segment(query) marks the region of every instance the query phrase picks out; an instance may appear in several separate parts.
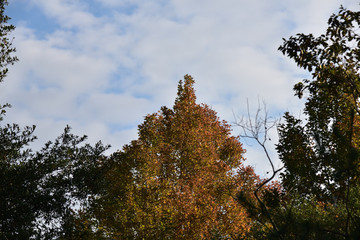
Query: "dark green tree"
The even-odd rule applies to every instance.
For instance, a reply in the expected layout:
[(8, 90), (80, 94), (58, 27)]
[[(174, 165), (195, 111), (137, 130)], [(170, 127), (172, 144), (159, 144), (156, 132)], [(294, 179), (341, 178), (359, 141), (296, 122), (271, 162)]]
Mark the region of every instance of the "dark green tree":
[[(103, 154), (108, 147), (99, 142), (94, 147), (84, 143), (86, 136), (80, 137), (70, 134), (70, 128), (66, 127), (63, 134), (53, 142), (48, 142), (40, 151), (34, 152), (27, 146), (36, 139), (34, 135), (35, 126), (21, 128), (16, 124), (3, 124), (3, 119), (9, 104), (0, 106), (0, 178), (1, 182), (0, 191), (0, 239), (74, 239), (82, 236), (74, 226), (81, 213), (86, 211), (88, 205), (102, 190), (103, 177), (106, 170), (106, 158)], [(16, 51), (8, 34), (16, 27), (8, 24), (9, 17), (5, 15), (6, 0), (0, 0), (0, 83), (5, 78), (8, 72), (7, 66), (17, 61), (17, 57), (12, 55)]]
[[(295, 95), (306, 100), (304, 111), (305, 119), (300, 120), (286, 112), (284, 122), (278, 127), (280, 137), (277, 150), (284, 167), (280, 175), (282, 188), (270, 195), (270, 203), (263, 198), (264, 207), (256, 209), (254, 216), (263, 216), (258, 219), (268, 228), (262, 228), (260, 233), (266, 233), (264, 238), (285, 239), (360, 239), (360, 204), (359, 200), (360, 148), (360, 110), (359, 106), (360, 96), (360, 37), (359, 33), (360, 17), (360, 12), (354, 12), (341, 7), (338, 14), (334, 14), (329, 18), (327, 31), (322, 35), (315, 37), (311, 34), (299, 34), (284, 41), (283, 45), (279, 47), (280, 51), (295, 61), (298, 66), (308, 71), (311, 77), (302, 81), (294, 86)], [(256, 207), (256, 202), (247, 206)], [(246, 203), (245, 198), (240, 198), (241, 202)]]
[(360, 235), (359, 209), (358, 200), (360, 167), (359, 150), (360, 77), (359, 73), (360, 49), (360, 35), (358, 34), (360, 21), (360, 12), (354, 12), (341, 7), (339, 13), (330, 17), (326, 33), (316, 38), (311, 35), (300, 34), (285, 41), (279, 49), (286, 55), (294, 60), (298, 66), (307, 70), (312, 75), (312, 79), (306, 79), (294, 86), (295, 94), (299, 97), (307, 96), (304, 112), (307, 117), (305, 124), (289, 114), (285, 114), (285, 123), (279, 127), (280, 139), (277, 147), (280, 158), (284, 162), (285, 171), (281, 174), (283, 185), (288, 194), (293, 194), (301, 199), (312, 199), (311, 204), (320, 203), (328, 210), (324, 211), (327, 221), (311, 221), (311, 215), (304, 219), (314, 228), (313, 236), (328, 235), (333, 238), (348, 239), (358, 239)]
[(5, 13), (5, 9), (9, 1), (5, 0), (1, 0), (0, 3), (0, 81), (1, 83), (6, 76), (8, 72), (8, 68), (6, 67), (10, 64), (11, 65), (15, 63), (18, 59), (17, 57), (12, 55), (16, 50), (12, 45), (12, 39), (10, 39), (8, 35), (15, 29), (15, 27), (7, 22), (11, 19)]
[(69, 220), (77, 214), (73, 206), (84, 210), (95, 196), (101, 192), (101, 185), (103, 181), (103, 172), (105, 168), (103, 164), (106, 159), (102, 153), (108, 148), (99, 143), (94, 146), (83, 144), (86, 137), (79, 137), (70, 133), (70, 128), (66, 127), (64, 133), (53, 142), (48, 142), (41, 150), (34, 153), (26, 146), (35, 139), (33, 135), (34, 127), (27, 127), (22, 131), (17, 124), (0, 126), (0, 177), (3, 183), (0, 189), (0, 239), (56, 239), (64, 236), (69, 237), (75, 234)]

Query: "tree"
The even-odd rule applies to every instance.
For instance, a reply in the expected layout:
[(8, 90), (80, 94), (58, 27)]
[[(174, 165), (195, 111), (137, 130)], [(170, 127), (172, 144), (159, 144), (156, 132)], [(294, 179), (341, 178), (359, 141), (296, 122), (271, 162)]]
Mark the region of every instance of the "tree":
[(285, 41), (280, 50), (294, 60), (301, 67), (309, 71), (312, 75), (312, 80), (305, 80), (295, 85), (294, 90), (300, 99), (305, 91), (308, 95), (304, 111), (308, 118), (306, 123), (302, 125), (301, 121), (288, 114), (284, 115), (286, 122), (279, 128), (280, 140), (277, 148), (286, 170), (282, 175), (283, 184), (287, 191), (305, 197), (311, 197), (315, 200), (335, 208), (333, 218), (331, 229), (321, 225), (320, 229), (341, 238), (358, 238), (360, 227), (358, 205), (357, 201), (359, 184), (359, 137), (359, 114), (360, 80), (359, 76), (360, 44), (360, 36), (357, 32), (360, 22), (360, 12), (354, 12), (341, 7), (339, 13), (331, 16), (328, 22), (329, 26), (325, 34), (315, 38), (311, 35), (300, 34)]
[(359, 176), (360, 172), (359, 125), (360, 78), (359, 74), (360, 50), (360, 36), (358, 32), (360, 21), (360, 12), (354, 12), (341, 7), (339, 13), (330, 17), (326, 33), (316, 38), (311, 35), (299, 34), (284, 41), (283, 45), (278, 48), (284, 54), (293, 59), (299, 67), (306, 69), (311, 75), (312, 79), (306, 79), (294, 86), (295, 95), (300, 98), (307, 96), (304, 111), (306, 119), (301, 121), (288, 113), (285, 114), (283, 123), (279, 125), (279, 142), (276, 149), (285, 169), (280, 173), (282, 188), (280, 194), (273, 194), (275, 201), (279, 203), (275, 208), (267, 204), (274, 224), (268, 229), (266, 238), (285, 239), (359, 239), (360, 233)]
[[(0, 105), (0, 178), (1, 182), (0, 191), (0, 239), (71, 239), (75, 235), (73, 226), (80, 213), (76, 208), (85, 211), (89, 203), (102, 191), (103, 177), (107, 168), (105, 163), (107, 158), (102, 155), (109, 146), (105, 146), (99, 141), (94, 147), (84, 143), (86, 136), (79, 137), (70, 133), (70, 128), (66, 127), (63, 134), (53, 142), (48, 142), (40, 151), (34, 152), (27, 146), (36, 139), (34, 135), (35, 126), (21, 128), (16, 124), (3, 124), (3, 119), (9, 104)], [(6, 0), (0, 0), (0, 83), (5, 78), (8, 72), (7, 66), (14, 63), (18, 60), (16, 56), (11, 55), (16, 51), (7, 35), (16, 27), (7, 24), (9, 17), (5, 15)]]
[(245, 234), (249, 228), (249, 222), (243, 209), (235, 200), (235, 194), (241, 188), (245, 188), (250, 181), (245, 181), (255, 176), (251, 168), (245, 168), (242, 164), (244, 151), (238, 139), (230, 135), (230, 126), (224, 121), (220, 121), (215, 112), (206, 105), (196, 103), (195, 91), (193, 87), (194, 81), (191, 76), (186, 74), (184, 84), (181, 80), (178, 87), (178, 92), (173, 109), (162, 107), (160, 112), (146, 116), (143, 124), (139, 125), (139, 138), (124, 147), (122, 151), (113, 154), (111, 158), (114, 165), (108, 176), (109, 185), (105, 196), (100, 199), (96, 215), (99, 222), (99, 228), (104, 229), (110, 238), (129, 239), (234, 239)]
[(54, 239), (73, 234), (68, 227), (70, 216), (76, 214), (73, 210), (73, 204), (85, 209), (91, 199), (101, 191), (102, 175), (104, 158), (102, 153), (109, 147), (103, 146), (100, 142), (93, 147), (88, 144), (81, 145), (87, 137), (79, 137), (70, 133), (70, 127), (65, 128), (64, 133), (53, 142), (49, 142), (39, 151), (35, 153), (25, 147), (36, 138), (33, 135), (34, 128), (27, 127), (22, 131), (17, 124), (0, 127), (0, 177), (3, 183), (0, 189), (0, 239)]
[[(359, 99), (360, 95), (359, 86), (360, 35), (356, 34), (360, 21), (360, 13), (351, 11), (341, 8), (338, 15), (333, 15), (329, 20), (329, 27), (325, 35), (315, 38), (311, 35), (300, 34), (287, 40), (279, 49), (285, 54), (294, 59), (299, 66), (308, 70), (312, 74), (313, 80), (305, 80), (295, 85), (294, 90), (300, 99), (303, 95), (304, 91), (308, 91), (309, 96), (305, 106), (305, 114), (309, 117), (306, 125), (301, 128), (301, 122), (288, 114), (285, 115), (286, 123), (280, 127), (281, 140), (278, 148), (282, 159), (286, 159), (285, 164), (287, 171), (283, 175), (286, 180), (286, 185), (298, 186), (296, 179), (307, 177), (308, 183), (302, 182), (301, 185), (310, 193), (315, 190), (319, 199), (332, 196), (337, 199), (345, 197), (349, 183), (359, 174), (358, 144), (359, 136)], [(289, 155), (288, 151), (296, 147), (290, 145), (298, 145), (296, 152)], [(298, 159), (297, 164), (288, 158), (292, 157)], [(302, 169), (293, 169), (299, 164), (303, 165)], [(296, 141), (288, 141), (288, 137), (295, 137)], [(324, 189), (319, 193), (319, 186)]]
[(6, 67), (10, 64), (11, 65), (15, 63), (18, 59), (16, 56), (12, 56), (12, 55), (16, 50), (12, 45), (12, 41), (8, 38), (8, 34), (12, 32), (15, 28), (16, 27), (10, 24), (9, 26), (8, 21), (11, 19), (5, 13), (5, 7), (7, 6), (8, 2), (7, 0), (1, 0), (0, 3), (0, 57), (0, 81), (1, 83), (6, 76), (8, 72), (8, 68)]
[[(8, 0), (0, 0), (0, 82), (2, 82), (6, 76), (8, 72), (8, 70), (7, 66), (9, 65), (13, 65), (18, 59), (17, 57), (12, 54), (16, 52), (16, 50), (12, 45), (12, 40), (11, 38), (10, 40), (8, 35), (15, 29), (15, 26), (8, 24), (8, 22), (11, 18), (5, 14), (5, 9), (8, 4)], [(6, 104), (2, 105), (1, 103), (0, 108), (0, 120), (2, 120), (3, 116), (3, 115), (6, 111), (6, 108), (10, 107), (10, 104)]]

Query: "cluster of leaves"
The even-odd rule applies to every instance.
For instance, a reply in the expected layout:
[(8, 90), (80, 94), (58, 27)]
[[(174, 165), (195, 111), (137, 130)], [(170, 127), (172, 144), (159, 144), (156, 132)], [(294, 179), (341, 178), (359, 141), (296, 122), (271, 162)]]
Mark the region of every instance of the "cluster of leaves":
[[(316, 38), (311, 35), (299, 34), (284, 41), (283, 45), (279, 47), (280, 51), (295, 61), (299, 67), (306, 69), (313, 78), (304, 80), (294, 86), (295, 95), (300, 98), (307, 96), (304, 111), (306, 117), (303, 121), (287, 113), (284, 117), (284, 122), (278, 128), (280, 140), (277, 146), (277, 150), (284, 167), (280, 175), (281, 179), (281, 190), (272, 192), (271, 197), (275, 202), (269, 202), (263, 197), (264, 207), (256, 209), (253, 219), (257, 220), (262, 228), (254, 228), (254, 235), (261, 236), (265, 239), (354, 239), (360, 238), (359, 191), (360, 159), (359, 131), (360, 109), (360, 74), (359, 70), (360, 54), (360, 37), (358, 33), (360, 24), (360, 12), (354, 12), (341, 7), (339, 13), (331, 16), (328, 22), (329, 26), (326, 33)], [(240, 198), (241, 202), (250, 210), (254, 209), (257, 203), (247, 203)]]
[[(33, 134), (35, 126), (22, 129), (16, 124), (2, 124), (8, 103), (0, 107), (0, 178), (3, 183), (0, 188), (0, 239), (360, 239), (360, 233), (360, 109), (360, 36), (358, 32), (360, 24), (360, 12), (352, 12), (341, 7), (339, 13), (330, 17), (326, 33), (316, 38), (311, 35), (299, 34), (286, 40), (279, 49), (311, 74), (312, 78), (304, 80), (294, 86), (295, 95), (301, 98), (306, 95), (305, 122), (285, 112), (284, 121), (278, 128), (280, 140), (276, 147), (284, 168), (276, 170), (272, 163), (273, 175), (268, 179), (261, 179), (255, 175), (252, 168), (243, 166), (243, 148), (238, 138), (231, 135), (230, 126), (224, 121), (220, 121), (216, 113), (205, 104), (197, 104), (193, 78), (188, 75), (179, 83), (177, 96), (173, 108), (162, 107), (159, 112), (146, 116), (143, 124), (139, 125), (139, 137), (110, 156), (103, 156), (108, 147), (99, 142), (93, 146), (85, 144), (86, 136), (82, 137), (71, 134), (69, 126), (54, 142), (48, 142), (41, 150), (34, 152), (27, 146), (37, 138)], [(0, 82), (8, 72), (7, 66), (18, 60), (12, 55), (15, 49), (7, 36), (15, 27), (6, 23), (9, 19), (4, 12), (7, 0), (0, 0)], [(271, 164), (271, 159), (265, 147), (267, 136), (267, 122), (265, 121), (243, 126), (263, 148)], [(259, 124), (264, 124), (265, 139), (262, 143), (259, 139), (261, 128)], [(271, 182), (279, 171), (281, 182)]]
[(112, 155), (113, 168), (109, 172), (107, 177), (110, 184), (107, 189), (107, 194), (98, 200), (99, 205), (95, 213), (101, 229), (111, 238), (126, 239), (235, 239), (245, 234), (249, 228), (249, 222), (243, 208), (236, 202), (235, 197), (240, 188), (245, 188), (255, 176), (251, 168), (242, 167), (242, 159), (243, 150), (238, 138), (230, 136), (230, 126), (225, 122), (220, 122), (214, 111), (206, 105), (197, 104), (191, 76), (187, 75), (184, 82), (180, 81), (178, 89), (178, 95), (172, 110), (163, 106), (160, 112), (146, 116), (144, 123), (139, 126), (139, 138), (123, 148), (123, 150)]
[[(196, 98), (193, 86), (194, 80), (187, 75), (184, 83), (180, 80), (177, 97), (173, 110), (163, 107), (160, 112), (147, 116), (143, 124), (139, 125), (139, 138), (119, 151), (107, 157), (103, 154), (109, 147), (99, 142), (93, 146), (85, 144), (86, 136), (81, 137), (71, 134), (70, 127), (66, 127), (63, 134), (53, 142), (48, 142), (40, 151), (34, 152), (28, 147), (36, 138), (33, 134), (36, 126), (22, 128), (15, 124), (1, 124), (8, 104), (1, 107), (0, 120), (0, 178), (3, 183), (0, 189), (0, 239), (211, 239), (233, 239), (244, 237), (250, 228), (250, 222), (243, 207), (237, 203), (235, 196), (242, 189), (250, 189), (258, 179), (251, 168), (242, 165), (244, 151), (238, 138), (231, 136), (230, 127), (225, 121), (221, 122), (215, 112), (206, 105), (196, 104)], [(7, 66), (18, 60), (11, 55), (15, 50), (7, 36), (15, 27), (6, 24), (9, 19), (4, 13), (7, 0), (0, 1), (0, 32), (1, 36), (0, 81), (5, 77), (8, 71)]]
[(34, 127), (27, 127), (22, 131), (17, 124), (12, 125), (0, 126), (0, 174), (3, 184), (0, 190), (0, 221), (1, 239), (27, 239), (31, 238), (48, 239), (65, 235), (63, 226), (73, 211), (74, 203), (85, 208), (90, 200), (89, 196), (98, 193), (102, 178), (100, 169), (102, 154), (108, 148), (99, 143), (93, 146), (87, 144), (80, 146), (86, 137), (80, 138), (70, 133), (70, 128), (66, 127), (63, 134), (53, 142), (49, 142), (39, 151), (35, 153), (25, 147), (36, 138), (33, 135)]
[[(9, 104), (0, 106), (0, 178), (2, 183), (0, 189), (0, 239), (46, 239), (71, 238), (71, 228), (67, 226), (73, 223), (72, 216), (77, 214), (75, 209), (86, 209), (92, 199), (98, 195), (102, 189), (103, 177), (105, 169), (104, 164), (105, 159), (103, 153), (110, 146), (105, 146), (99, 141), (94, 147), (84, 143), (86, 136), (79, 137), (70, 133), (70, 128), (66, 127), (63, 134), (53, 142), (48, 142), (40, 151), (34, 152), (27, 146), (37, 138), (33, 134), (35, 126), (21, 128), (16, 124), (3, 124), (3, 119)], [(17, 57), (11, 55), (16, 51), (8, 36), (15, 26), (6, 24), (10, 18), (5, 15), (6, 0), (0, 0), (0, 82), (8, 74), (7, 66), (17, 61)]]
[(9, 1), (5, 0), (1, 0), (0, 3), (0, 81), (1, 83), (6, 76), (8, 72), (8, 70), (7, 66), (10, 65), (14, 64), (18, 59), (17, 57), (12, 55), (16, 50), (12, 45), (12, 41), (8, 36), (15, 28), (15, 26), (7, 23), (10, 19), (5, 13), (5, 8)]

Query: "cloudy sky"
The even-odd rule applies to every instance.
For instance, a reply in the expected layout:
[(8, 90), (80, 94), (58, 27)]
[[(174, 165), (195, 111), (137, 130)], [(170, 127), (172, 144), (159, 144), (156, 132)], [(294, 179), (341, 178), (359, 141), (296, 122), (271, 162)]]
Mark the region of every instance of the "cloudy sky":
[[(7, 112), (6, 122), (18, 122), (21, 126), (37, 124), (38, 146), (58, 136), (67, 124), (71, 125), (75, 134), (87, 134), (91, 143), (101, 140), (112, 145), (113, 152), (137, 137), (137, 125), (142, 123), (145, 115), (158, 111), (162, 105), (172, 107), (176, 95), (178, 82), (187, 73), (195, 78), (195, 85), (198, 101), (210, 105), (224, 119), (231, 123), (235, 121), (234, 114), (240, 116), (246, 113), (247, 99), (252, 110), (256, 110), (258, 100), (266, 102), (268, 110), (273, 117), (280, 117), (284, 111), (300, 114), (301, 102), (293, 96), (292, 85), (302, 79), (306, 73), (300, 70), (277, 50), (283, 39), (298, 33), (321, 34), (326, 27), (327, 20), (332, 13), (336, 13), (341, 4), (353, 10), (359, 10), (358, 1), (342, 0), (168, 0), (9, 0), (7, 12), (16, 28), (13, 43), (20, 61), (10, 68), (10, 74), (0, 88), (0, 102), (10, 102), (14, 107)], [(248, 163), (256, 167), (258, 173), (263, 175), (268, 166), (265, 157), (251, 144), (246, 146)], [(233, 126), (234, 135), (240, 134), (240, 129)]]

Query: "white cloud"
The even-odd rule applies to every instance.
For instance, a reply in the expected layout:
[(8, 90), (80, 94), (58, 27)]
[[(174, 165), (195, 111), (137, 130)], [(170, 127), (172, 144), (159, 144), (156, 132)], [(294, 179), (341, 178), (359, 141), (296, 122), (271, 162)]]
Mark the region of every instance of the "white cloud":
[(54, 0), (50, 1), (44, 0), (32, 0), (34, 4), (35, 4), (42, 8), (45, 14), (51, 18), (55, 18), (61, 26), (68, 28), (86, 28), (87, 26), (96, 24), (99, 20), (90, 13), (85, 11), (86, 9), (86, 2), (79, 1), (65, 0)]
[[(331, 13), (336, 12), (341, 2), (337, 0), (243, 1), (230, 0), (222, 1), (159, 0), (145, 1), (81, 0), (77, 1), (63, 0), (31, 0), (33, 4), (49, 18), (58, 23), (59, 27), (50, 31), (42, 38), (35, 35), (36, 31), (26, 25), (26, 19), (18, 19), (25, 23), (17, 27), (15, 44), (21, 61), (11, 68), (9, 77), (0, 89), (1, 101), (7, 101), (15, 105), (8, 117), (9, 121), (38, 125), (38, 134), (49, 140), (59, 134), (67, 122), (80, 134), (86, 133), (92, 141), (97, 137), (113, 145), (115, 150), (136, 137), (136, 126), (142, 122), (144, 116), (157, 110), (163, 105), (172, 106), (176, 93), (177, 81), (188, 73), (195, 77), (198, 100), (209, 104), (226, 120), (233, 121), (233, 111), (238, 115), (246, 111), (246, 98), (256, 107), (258, 97), (266, 102), (269, 110), (275, 109), (274, 114), (289, 110), (297, 110), (299, 105), (291, 90), (299, 74), (305, 74), (276, 50), (283, 38), (299, 32), (322, 32)], [(251, 158), (258, 158), (256, 154), (247, 155)], [(98, 7), (102, 12), (91, 12)]]

